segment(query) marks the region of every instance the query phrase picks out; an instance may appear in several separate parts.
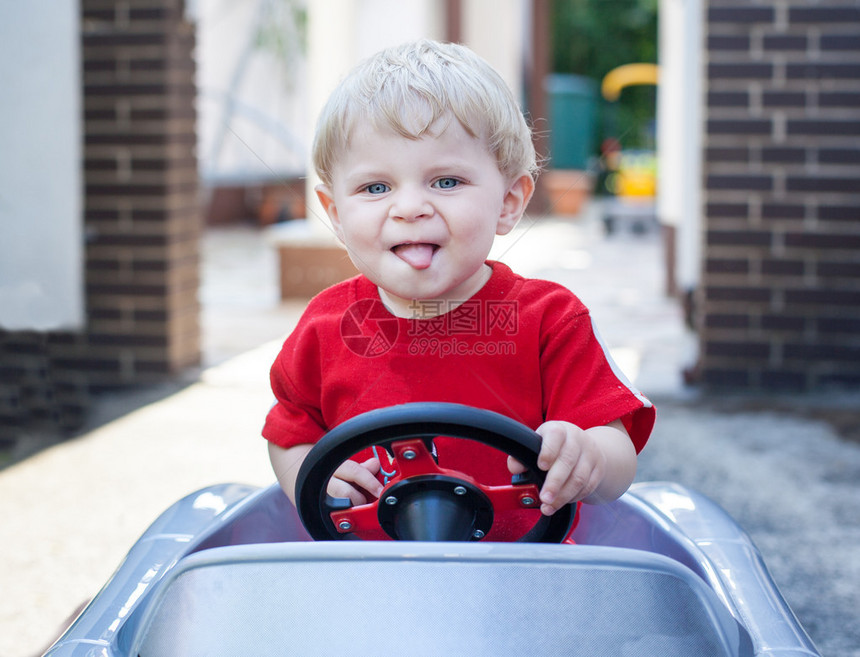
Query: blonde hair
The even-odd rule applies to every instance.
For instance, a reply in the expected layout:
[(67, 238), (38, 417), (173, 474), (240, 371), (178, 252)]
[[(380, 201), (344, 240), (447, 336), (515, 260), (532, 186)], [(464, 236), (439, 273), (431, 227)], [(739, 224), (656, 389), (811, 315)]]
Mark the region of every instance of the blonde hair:
[(536, 177), (538, 168), (530, 130), (509, 88), (497, 72), (481, 58), (465, 46), (422, 40), (381, 51), (358, 65), (338, 86), (329, 98), (319, 117), (313, 149), (313, 164), (321, 180), (329, 186), (332, 182), (332, 170), (339, 156), (348, 148), (350, 135), (365, 120), (376, 129), (390, 128), (408, 139), (419, 139), (430, 133), (436, 122), (453, 116), (471, 136), (483, 140), (496, 159), (500, 172), (510, 181), (525, 172)]

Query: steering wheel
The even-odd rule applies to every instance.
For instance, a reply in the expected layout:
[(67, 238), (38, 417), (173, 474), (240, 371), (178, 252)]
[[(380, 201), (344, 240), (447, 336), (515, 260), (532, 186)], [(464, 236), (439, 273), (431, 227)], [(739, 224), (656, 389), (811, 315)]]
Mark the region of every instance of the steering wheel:
[[(355, 539), (362, 535), (381, 535), (380, 528), (391, 538), (398, 540), (475, 541), (487, 536), (497, 514), (539, 508), (539, 492), (546, 474), (536, 466), (542, 440), (534, 431), (512, 419), (494, 412), (457, 404), (432, 402), (404, 404), (375, 410), (354, 417), (332, 429), (310, 450), (300, 469), (296, 484), (296, 505), (305, 528), (315, 540)], [(516, 459), (527, 468), (527, 473), (513, 477), (511, 484), (499, 486), (486, 485), (459, 471), (440, 467), (433, 454), (432, 439), (441, 436), (473, 440), (497, 449)], [(379, 498), (355, 507), (347, 498), (333, 498), (326, 493), (328, 481), (339, 466), (358, 452), (372, 446), (383, 447), (394, 459), (396, 473), (385, 486)], [(519, 541), (538, 542), (562, 542), (573, 525), (575, 506), (568, 504), (551, 516), (542, 516)]]

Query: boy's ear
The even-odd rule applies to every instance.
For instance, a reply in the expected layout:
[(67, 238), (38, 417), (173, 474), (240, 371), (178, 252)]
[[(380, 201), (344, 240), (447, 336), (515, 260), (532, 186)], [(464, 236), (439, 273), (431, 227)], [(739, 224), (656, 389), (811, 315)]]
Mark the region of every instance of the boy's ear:
[(326, 184), (319, 184), (314, 188), (318, 198), (322, 206), (329, 218), (335, 233), (338, 239), (343, 243), (343, 236), (341, 224), (340, 224), (337, 210), (332, 191)]
[(502, 210), (496, 230), (496, 235), (505, 235), (513, 229), (522, 216), (535, 190), (535, 182), (531, 175), (524, 173), (511, 184), (503, 200)]

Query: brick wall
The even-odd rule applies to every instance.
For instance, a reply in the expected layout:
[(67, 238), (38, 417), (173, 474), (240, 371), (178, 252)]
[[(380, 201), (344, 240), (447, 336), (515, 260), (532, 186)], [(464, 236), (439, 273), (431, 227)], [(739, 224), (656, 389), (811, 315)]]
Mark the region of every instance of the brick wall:
[(82, 0), (85, 145), (85, 223), (87, 238), (86, 294), (89, 323), (89, 351), (80, 365), (90, 371), (92, 383), (110, 385), (156, 380), (199, 361), (198, 248), (201, 227), (195, 147), (193, 26), (184, 21), (182, 0)]
[(860, 4), (855, 0), (772, 0), (712, 1), (706, 4), (707, 72), (705, 179), (705, 243), (700, 305), (701, 342), (700, 377), (706, 385), (761, 389), (814, 389), (834, 384), (860, 385)]
[[(86, 373), (67, 367), (62, 360), (82, 347), (85, 336), (68, 333), (43, 333), (32, 331), (0, 331), (0, 450), (14, 449), (22, 439), (73, 431), (84, 421), (90, 404), (89, 386)], [(0, 466), (5, 461), (0, 452)], [(23, 454), (29, 450), (23, 445)]]
[(86, 269), (86, 326), (84, 332), (0, 332), (0, 449), (33, 432), (73, 430), (86, 417), (90, 391), (162, 381), (200, 361), (198, 245), (202, 225), (195, 153), (194, 27), (185, 20), (183, 0), (81, 0), (82, 40)]

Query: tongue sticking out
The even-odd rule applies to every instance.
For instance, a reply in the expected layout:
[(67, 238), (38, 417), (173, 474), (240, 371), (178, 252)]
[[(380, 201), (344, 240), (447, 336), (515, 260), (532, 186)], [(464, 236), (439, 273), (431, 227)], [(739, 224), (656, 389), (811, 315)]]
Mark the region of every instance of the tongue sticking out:
[(415, 269), (425, 269), (429, 267), (431, 263), (433, 255), (436, 249), (435, 245), (424, 243), (411, 243), (409, 244), (402, 244), (393, 248), (393, 252), (400, 258)]

